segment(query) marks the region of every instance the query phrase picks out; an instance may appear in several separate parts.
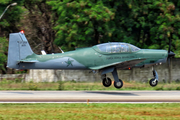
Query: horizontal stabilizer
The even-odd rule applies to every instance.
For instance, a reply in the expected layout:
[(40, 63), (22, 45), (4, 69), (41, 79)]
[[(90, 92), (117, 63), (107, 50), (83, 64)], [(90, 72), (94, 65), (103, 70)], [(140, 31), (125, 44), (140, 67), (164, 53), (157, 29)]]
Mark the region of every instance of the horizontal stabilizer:
[(17, 62), (22, 62), (31, 63), (40, 62), (37, 60), (32, 60), (24, 59), (26, 60), (21, 60)]

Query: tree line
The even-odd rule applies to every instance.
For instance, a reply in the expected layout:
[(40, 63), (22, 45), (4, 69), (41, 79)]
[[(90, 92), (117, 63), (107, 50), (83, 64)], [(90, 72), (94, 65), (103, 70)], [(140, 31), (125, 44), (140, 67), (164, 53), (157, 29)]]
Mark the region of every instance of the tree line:
[(100, 43), (109, 42), (123, 42), (130, 43), (141, 48), (158, 49), (168, 49), (170, 40), (172, 43), (171, 51), (175, 52), (178, 58), (180, 55), (180, 2), (179, 0), (85, 0), (17, 0), (0, 0), (0, 15), (7, 6), (13, 2), (17, 2), (17, 6), (10, 7), (0, 21), (0, 67), (3, 73), (7, 73), (6, 63), (8, 42), (9, 33), (18, 32), (23, 29), (27, 38), (34, 52), (39, 54), (42, 49), (49, 53), (60, 52), (58, 48), (59, 46), (65, 51), (72, 50), (77, 47), (83, 47), (92, 46)]

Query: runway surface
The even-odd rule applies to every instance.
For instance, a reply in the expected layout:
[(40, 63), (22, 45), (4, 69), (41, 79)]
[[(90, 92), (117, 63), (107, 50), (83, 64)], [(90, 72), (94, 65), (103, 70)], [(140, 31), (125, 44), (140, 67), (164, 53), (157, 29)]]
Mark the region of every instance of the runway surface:
[(6, 102), (44, 102), (66, 102), (88, 102), (86, 101), (93, 102), (180, 102), (180, 91), (0, 91), (0, 101), (1, 103)]

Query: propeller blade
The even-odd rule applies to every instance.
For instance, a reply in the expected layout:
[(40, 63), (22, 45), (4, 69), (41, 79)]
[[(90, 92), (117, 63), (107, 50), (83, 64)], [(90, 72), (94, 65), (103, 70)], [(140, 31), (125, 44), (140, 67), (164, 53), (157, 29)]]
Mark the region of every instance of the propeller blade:
[(168, 58), (168, 65), (170, 65), (170, 58)]
[(172, 52), (170, 51), (171, 49), (171, 40), (169, 38), (169, 46), (168, 53)]
[(168, 58), (167, 56), (168, 64), (169, 66), (170, 64), (170, 62), (171, 58), (175, 56), (175, 52), (174, 54), (171, 50), (169, 53), (168, 51)]
[(170, 65), (170, 61), (172, 61), (170, 59), (175, 56), (175, 52), (174, 54), (171, 50), (171, 40), (172, 34), (170, 38), (169, 37), (169, 42), (168, 55), (167, 59), (168, 61), (168, 65)]

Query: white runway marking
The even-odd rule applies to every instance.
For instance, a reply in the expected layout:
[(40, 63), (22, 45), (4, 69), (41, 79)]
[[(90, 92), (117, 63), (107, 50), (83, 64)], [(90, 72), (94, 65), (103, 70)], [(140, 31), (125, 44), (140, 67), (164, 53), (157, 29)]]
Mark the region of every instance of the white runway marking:
[(97, 103), (107, 103), (135, 103), (146, 102), (144, 103), (151, 102), (155, 103), (158, 102), (158, 103), (165, 102), (180, 102), (180, 91), (0, 91), (0, 102), (11, 102), (11, 103), (15, 102), (19, 102), (23, 103), (24, 102), (31, 103), (35, 102), (36, 103), (46, 103), (50, 102), (55, 103), (79, 103), (77, 102), (83, 103), (87, 102), (88, 99), (90, 101), (88, 102)]

